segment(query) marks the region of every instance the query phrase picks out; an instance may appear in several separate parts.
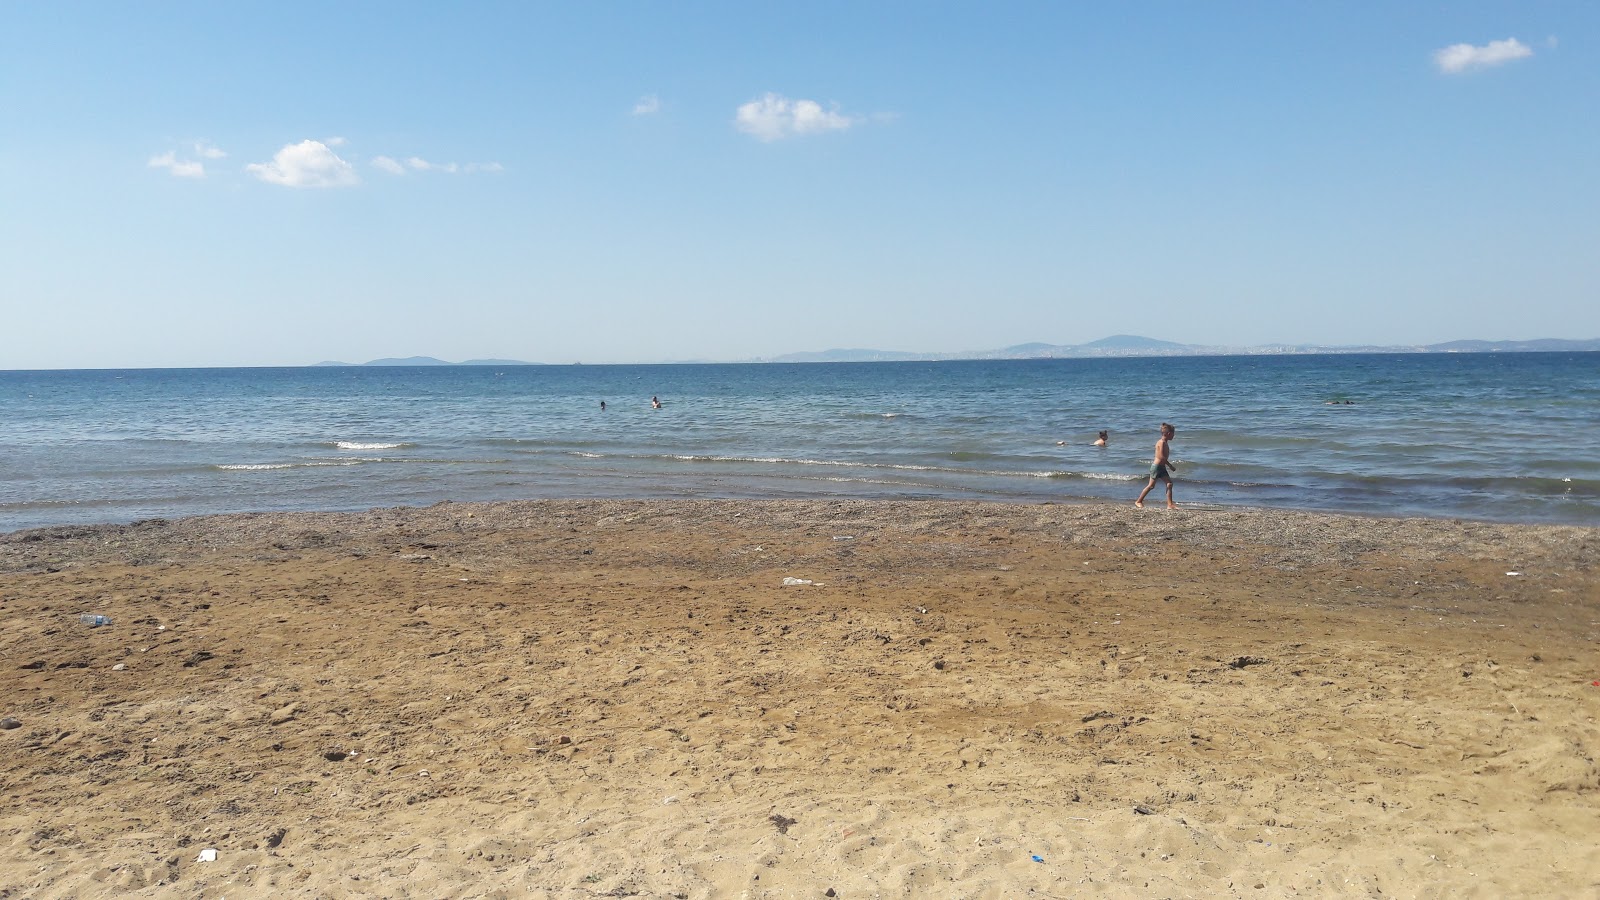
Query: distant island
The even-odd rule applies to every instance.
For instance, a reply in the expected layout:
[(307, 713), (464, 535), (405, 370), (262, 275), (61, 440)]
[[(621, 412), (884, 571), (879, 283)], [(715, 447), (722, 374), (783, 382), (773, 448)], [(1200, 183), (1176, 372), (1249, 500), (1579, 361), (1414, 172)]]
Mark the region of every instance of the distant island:
[[(1370, 345), (1334, 346), (1303, 344), (1282, 344), (1235, 346), (1185, 344), (1132, 335), (1116, 335), (1083, 344), (1066, 345), (1037, 342), (1020, 344), (996, 350), (943, 353), (929, 353), (868, 349), (838, 349), (793, 353), (767, 358), (746, 359), (739, 362), (772, 363), (918, 361), (1183, 356), (1224, 356), (1395, 353), (1600, 352), (1600, 338), (1583, 340), (1543, 339), (1520, 341), (1461, 340), (1427, 345), (1388, 346)], [(433, 357), (381, 358), (358, 364), (330, 361), (315, 363), (315, 367), (346, 366), (383, 367), (452, 366), (532, 366), (545, 364), (505, 359), (475, 359), (454, 363)]]

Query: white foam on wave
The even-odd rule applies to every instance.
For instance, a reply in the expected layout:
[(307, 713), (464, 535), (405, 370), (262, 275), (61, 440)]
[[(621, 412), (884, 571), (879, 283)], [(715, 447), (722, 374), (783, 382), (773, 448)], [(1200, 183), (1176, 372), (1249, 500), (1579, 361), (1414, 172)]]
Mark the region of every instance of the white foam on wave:
[(219, 470), (240, 471), (258, 471), (314, 467), (345, 466), (359, 465), (368, 462), (383, 462), (383, 458), (329, 458), (320, 460), (292, 463), (242, 464), (218, 464), (213, 467)]
[(598, 459), (605, 458), (603, 454), (581, 451), (570, 451), (569, 455), (582, 458), (593, 459)]
[(294, 464), (282, 463), (276, 464), (221, 464), (214, 467), (221, 470), (229, 470), (250, 471), (292, 468)]
[(820, 460), (804, 458), (722, 456), (711, 455), (674, 455), (669, 458), (683, 461), (704, 462), (756, 463), (813, 466), (942, 473), (969, 475), (998, 475), (1002, 476), (1043, 474), (1050, 475), (1055, 473), (1036, 473), (976, 470), (945, 466), (834, 460)]
[(379, 450), (403, 448), (410, 445), (405, 443), (395, 442), (370, 442), (336, 441), (333, 446), (343, 450)]

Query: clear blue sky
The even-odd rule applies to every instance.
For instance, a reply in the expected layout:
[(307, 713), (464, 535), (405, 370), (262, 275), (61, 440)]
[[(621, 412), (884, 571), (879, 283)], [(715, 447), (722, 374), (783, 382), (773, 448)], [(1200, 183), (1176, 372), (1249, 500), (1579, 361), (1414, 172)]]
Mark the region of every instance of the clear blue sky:
[(1600, 337), (1600, 3), (565, 3), (0, 3), (0, 368), (298, 364), (409, 355), (598, 362), (740, 359), (840, 347), (933, 351), (983, 350), (1028, 341), (1076, 343), (1124, 332), (1189, 343), (1426, 343), (1459, 338)]

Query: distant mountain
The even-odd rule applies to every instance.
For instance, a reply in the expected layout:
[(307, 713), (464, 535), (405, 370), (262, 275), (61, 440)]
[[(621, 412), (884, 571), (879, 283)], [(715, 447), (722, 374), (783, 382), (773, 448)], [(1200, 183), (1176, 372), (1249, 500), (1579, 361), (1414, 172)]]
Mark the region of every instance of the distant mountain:
[(453, 364), (446, 361), (431, 357), (416, 356), (404, 358), (383, 358), (369, 361), (361, 365), (372, 367), (389, 367), (440, 366), (448, 366)]
[(1081, 345), (1079, 349), (1087, 349), (1091, 348), (1108, 351), (1155, 351), (1168, 352), (1188, 349), (1187, 345), (1139, 336), (1129, 335), (1114, 335)]

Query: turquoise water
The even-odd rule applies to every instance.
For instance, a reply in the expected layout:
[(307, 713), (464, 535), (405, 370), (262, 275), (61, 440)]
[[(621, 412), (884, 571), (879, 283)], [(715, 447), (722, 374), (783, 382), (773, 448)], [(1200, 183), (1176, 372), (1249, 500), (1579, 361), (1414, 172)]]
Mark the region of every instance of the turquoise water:
[[(1509, 521), (1600, 524), (1600, 353), (1347, 355), (824, 364), (238, 369), (0, 372), (0, 530), (217, 512), (312, 509), (339, 510), (463, 500), (563, 497), (837, 497), (974, 498), (1013, 501), (1132, 498), (1143, 484), (1159, 422), (1174, 422), (1179, 503), (1268, 506)], [(1098, 429), (1111, 431), (1109, 448), (1091, 446)]]

